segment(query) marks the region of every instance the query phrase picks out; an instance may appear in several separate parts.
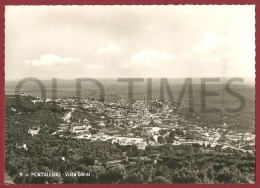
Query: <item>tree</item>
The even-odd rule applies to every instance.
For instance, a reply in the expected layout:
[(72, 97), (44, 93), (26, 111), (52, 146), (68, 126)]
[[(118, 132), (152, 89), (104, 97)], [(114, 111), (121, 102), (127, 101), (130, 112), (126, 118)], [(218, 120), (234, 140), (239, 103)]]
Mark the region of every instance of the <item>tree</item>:
[(108, 167), (105, 180), (108, 183), (118, 183), (124, 179), (126, 175), (126, 172), (124, 166), (120, 164), (115, 164), (117, 165), (110, 166)]
[(228, 167), (224, 167), (224, 168), (220, 170), (217, 174), (215, 179), (220, 183), (228, 183), (230, 182), (232, 177), (231, 178), (231, 173), (229, 168)]
[(169, 138), (174, 139), (175, 133), (175, 131), (171, 131), (169, 135)]
[(66, 177), (67, 176), (63, 177), (63, 184), (73, 184), (77, 183), (78, 178), (76, 177), (68, 177), (70, 176)]
[(86, 170), (86, 171), (90, 173), (91, 177), (94, 177), (95, 178), (95, 182), (98, 183), (102, 182), (103, 181), (102, 179), (103, 175), (107, 172), (106, 171), (105, 167), (101, 166), (88, 166)]
[(138, 172), (136, 173), (137, 172), (133, 173), (132, 173), (128, 175), (124, 182), (127, 183), (138, 184), (145, 183), (144, 180), (144, 178), (142, 174)]
[(170, 184), (173, 183), (165, 178), (166, 177), (161, 176), (155, 176), (153, 179), (152, 183), (159, 184)]
[(168, 143), (174, 143), (174, 139), (172, 139), (168, 137), (166, 137), (167, 144)]
[(89, 130), (91, 134), (97, 134), (98, 131), (95, 129), (91, 129)]
[(93, 166), (95, 163), (95, 159), (91, 157), (85, 156), (84, 156), (82, 160), (83, 163), (87, 166)]
[(166, 143), (166, 139), (162, 136), (158, 136), (158, 138), (157, 139), (160, 144)]

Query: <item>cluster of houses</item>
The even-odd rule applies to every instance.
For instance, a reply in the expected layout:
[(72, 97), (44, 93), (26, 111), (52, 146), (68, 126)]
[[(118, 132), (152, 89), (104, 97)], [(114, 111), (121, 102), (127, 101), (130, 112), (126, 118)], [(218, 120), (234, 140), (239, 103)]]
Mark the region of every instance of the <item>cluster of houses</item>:
[(127, 137), (117, 136), (112, 136), (106, 135), (103, 133), (100, 133), (96, 134), (84, 134), (73, 137), (73, 138), (80, 139), (86, 139), (91, 141), (92, 142), (99, 140), (100, 141), (105, 141), (113, 143), (117, 143), (120, 145), (126, 146), (127, 145), (135, 145), (140, 149), (145, 149), (146, 145), (147, 147), (146, 139), (142, 138)]
[[(129, 102), (123, 99), (116, 101), (101, 101), (89, 99), (83, 99), (81, 100), (76, 98), (58, 99), (49, 99), (38, 98), (31, 102), (41, 102), (45, 99), (45, 102), (55, 102), (55, 104), (68, 111), (63, 118), (64, 123), (58, 124), (57, 131), (52, 134), (68, 132), (72, 133), (72, 138), (81, 139), (87, 139), (93, 141), (108, 141), (112, 143), (118, 143), (121, 145), (136, 145), (140, 148), (144, 148), (147, 144), (152, 145), (156, 145), (158, 136), (168, 137), (171, 130), (180, 129), (186, 134), (190, 134), (195, 138), (189, 139), (183, 135), (174, 135), (174, 144), (184, 144), (196, 142), (200, 144), (207, 142), (211, 143), (211, 147), (220, 143), (226, 146), (232, 143), (242, 141), (252, 145), (255, 141), (255, 135), (248, 133), (236, 133), (231, 131), (226, 134), (225, 128), (214, 128), (202, 127), (188, 123), (182, 118), (175, 114), (167, 101), (163, 102), (153, 101), (154, 102), (142, 101)], [(86, 118), (82, 121), (72, 121), (73, 113), (78, 111), (90, 114), (96, 117), (97, 124), (99, 128), (99, 134), (90, 134), (90, 130), (92, 129), (92, 122)], [(27, 132), (35, 136), (39, 131), (39, 129), (32, 128)], [(163, 129), (166, 130), (166, 134), (162, 135), (158, 132)], [(147, 137), (154, 138), (147, 143)], [(186, 122), (180, 124), (179, 121)], [(127, 128), (131, 131), (126, 131)]]

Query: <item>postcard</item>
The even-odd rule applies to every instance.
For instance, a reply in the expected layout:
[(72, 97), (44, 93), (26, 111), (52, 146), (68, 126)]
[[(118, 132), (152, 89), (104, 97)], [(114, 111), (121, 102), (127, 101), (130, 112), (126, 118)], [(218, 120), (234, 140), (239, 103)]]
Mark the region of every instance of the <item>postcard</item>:
[(256, 161), (256, 133), (256, 4), (202, 5), (189, 4), (177, 5), (172, 4), (130, 5), (104, 5), (70, 4), (66, 5), (30, 4), (22, 4), (8, 3), (4, 5), (4, 62), (3, 109), (3, 149), (3, 186), (27, 185), (51, 187), (55, 184), (72, 184), (76, 186), (96, 185), (134, 184), (141, 187), (145, 184), (184, 187), (199, 185), (222, 185), (256, 187), (257, 172)]

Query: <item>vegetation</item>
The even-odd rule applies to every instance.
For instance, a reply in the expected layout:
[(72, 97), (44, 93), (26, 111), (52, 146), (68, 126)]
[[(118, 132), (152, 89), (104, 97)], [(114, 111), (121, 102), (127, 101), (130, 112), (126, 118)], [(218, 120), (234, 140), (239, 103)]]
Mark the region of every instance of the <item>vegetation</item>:
[[(14, 182), (20, 184), (65, 183), (63, 184), (82, 183), (136, 183), (140, 184), (147, 183), (161, 184), (180, 183), (255, 183), (255, 155), (231, 149), (224, 150), (220, 147), (211, 148), (210, 146), (190, 145), (179, 145), (164, 144), (169, 141), (162, 136), (159, 137), (159, 142), (165, 145), (157, 147), (151, 145), (144, 150), (138, 150), (136, 146), (123, 146), (100, 141), (94, 142), (58, 137), (51, 134), (56, 128), (64, 114), (61, 108), (53, 110), (49, 105), (39, 110), (33, 111), (25, 111), (16, 106), (11, 98), (7, 98), (6, 103), (6, 112), (5, 141), (6, 145), (5, 152), (5, 169), (7, 173)], [(34, 172), (60, 172), (63, 174), (66, 172), (89, 172), (91, 176), (84, 176), (68, 177), (64, 176), (58, 177), (35, 177), (30, 174)], [(39, 135), (35, 136), (28, 135), (28, 128), (36, 125), (41, 127)], [(182, 136), (183, 132), (178, 129), (170, 133), (169, 138), (173, 143), (174, 135)], [(114, 164), (109, 162), (117, 160)], [(10, 109), (15, 107), (16, 111)], [(23, 147), (25, 143), (27, 147)]]

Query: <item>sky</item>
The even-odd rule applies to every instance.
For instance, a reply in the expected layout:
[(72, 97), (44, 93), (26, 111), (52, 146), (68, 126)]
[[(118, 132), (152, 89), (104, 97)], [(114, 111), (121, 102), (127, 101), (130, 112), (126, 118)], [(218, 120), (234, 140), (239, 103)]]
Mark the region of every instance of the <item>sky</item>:
[(6, 6), (5, 15), (5, 74), (6, 80), (19, 79), (30, 77), (41, 79), (49, 79), (53, 78), (70, 79), (82, 77), (102, 78), (137, 77), (144, 78), (149, 77), (153, 78), (218, 77), (255, 77), (255, 5), (160, 5), (147, 6)]

